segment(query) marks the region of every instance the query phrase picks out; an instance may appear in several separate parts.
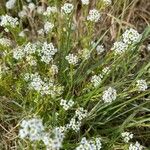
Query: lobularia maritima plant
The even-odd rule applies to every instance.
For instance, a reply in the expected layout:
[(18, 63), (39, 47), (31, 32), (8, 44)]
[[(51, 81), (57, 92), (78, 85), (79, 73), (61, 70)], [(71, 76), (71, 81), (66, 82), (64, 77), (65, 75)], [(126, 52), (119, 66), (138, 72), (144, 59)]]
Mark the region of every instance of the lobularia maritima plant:
[[(148, 114), (149, 112), (150, 92), (149, 88), (150, 78), (150, 65), (149, 61), (141, 61), (140, 52), (141, 45), (148, 35), (150, 29), (148, 28), (140, 34), (136, 29), (130, 28), (122, 28), (122, 32), (108, 51), (103, 44), (103, 39), (108, 31), (100, 35), (95, 34), (97, 27), (104, 18), (105, 8), (111, 7), (113, 1), (107, 0), (97, 1), (95, 5), (91, 9), (89, 0), (81, 0), (81, 9), (82, 19), (79, 26), (76, 19), (77, 7), (75, 1), (66, 2), (52, 1), (45, 3), (41, 0), (41, 4), (31, 0), (22, 1), (16, 0), (8, 0), (5, 4), (5, 9), (1, 11), (0, 22), (0, 48), (1, 52), (0, 69), (0, 86), (1, 106), (2, 130), (1, 149), (16, 149), (57, 150), (61, 149), (68, 150), (112, 150), (116, 149), (125, 150), (139, 150), (146, 149), (142, 136), (143, 128), (148, 129), (150, 118)], [(11, 136), (11, 145), (4, 138)], [(9, 136), (4, 137), (5, 131)], [(146, 136), (149, 136), (148, 131)]]

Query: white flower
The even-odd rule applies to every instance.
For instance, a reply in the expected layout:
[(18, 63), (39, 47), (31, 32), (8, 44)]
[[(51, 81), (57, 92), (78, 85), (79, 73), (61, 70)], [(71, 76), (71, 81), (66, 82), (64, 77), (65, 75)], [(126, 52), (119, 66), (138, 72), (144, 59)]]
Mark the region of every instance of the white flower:
[(124, 43), (129, 44), (127, 45), (132, 44), (139, 42), (142, 36), (140, 35), (142, 34), (140, 34), (135, 30), (131, 28), (127, 30), (122, 34), (122, 38), (124, 39), (122, 39)]
[(53, 23), (47, 21), (44, 25), (44, 29), (45, 33), (48, 33), (49, 32), (53, 29), (54, 25), (55, 24), (51, 24)]
[(107, 5), (111, 5), (112, 4), (112, 0), (103, 0), (103, 2)]
[(76, 65), (78, 62), (78, 57), (76, 55), (70, 54), (64, 58), (68, 61), (69, 64)]
[(140, 79), (142, 80), (137, 80), (137, 84), (136, 85), (139, 91), (145, 91), (148, 87), (147, 82), (146, 84), (146, 80)]
[(101, 16), (98, 10), (94, 9), (92, 10), (90, 10), (88, 17), (87, 15), (87, 20), (94, 22), (98, 22)]
[(91, 81), (91, 82), (94, 86), (95, 87), (99, 86), (102, 80), (103, 76), (100, 74), (101, 75), (96, 75), (92, 76)]
[(127, 143), (133, 138), (133, 134), (129, 132), (125, 132), (121, 133), (121, 135), (125, 143)]
[(37, 13), (39, 14), (43, 14), (44, 10), (44, 7), (42, 6), (38, 6), (37, 9)]
[(66, 14), (70, 14), (73, 10), (74, 6), (72, 5), (74, 4), (66, 3), (61, 7), (61, 11), (65, 13)]
[(11, 9), (14, 8), (16, 1), (17, 0), (10, 0), (6, 2), (6, 7), (7, 9)]
[(49, 63), (53, 58), (53, 57), (57, 51), (57, 50), (52, 43), (50, 43), (44, 42), (42, 46), (42, 50), (41, 48), (39, 55), (41, 56), (41, 61), (45, 62), (46, 64), (50, 64)]
[(72, 99), (67, 102), (67, 100), (61, 99), (60, 105), (63, 106), (63, 109), (67, 110), (74, 105), (74, 101)]
[(150, 53), (150, 44), (147, 45), (147, 49)]
[(19, 34), (20, 37), (25, 37), (25, 35), (24, 31), (21, 31)]
[(129, 147), (129, 150), (142, 150), (143, 149), (143, 145), (142, 147), (139, 142), (135, 141), (137, 142), (134, 144), (131, 143)]
[(102, 99), (104, 102), (105, 103), (110, 103), (115, 100), (116, 100), (117, 96), (116, 90), (114, 88), (110, 87), (108, 89), (103, 92)]
[(91, 140), (87, 140), (84, 136), (81, 140), (80, 144), (77, 148), (76, 146), (76, 150), (99, 150), (102, 148), (101, 145), (102, 147), (101, 140), (100, 138), (95, 138), (94, 140), (94, 138)]
[(104, 46), (102, 45), (98, 45), (96, 48), (97, 54), (99, 55), (105, 51)]
[(21, 129), (19, 130), (19, 134), (20, 138), (28, 138), (32, 141), (34, 141), (38, 140), (38, 141), (42, 139), (42, 135), (44, 131), (44, 127), (42, 123), (42, 120), (41, 119), (33, 118), (32, 119), (24, 120), (22, 121), (20, 127), (21, 125)]
[(116, 52), (114, 53), (116, 54), (122, 54), (123, 53), (127, 50), (128, 46), (127, 44), (121, 41), (119, 42), (115, 42), (112, 48), (110, 49)]
[(36, 32), (40, 35), (44, 35), (44, 29), (40, 29)]
[(51, 68), (53, 76), (54, 75), (58, 73), (58, 67), (56, 65), (52, 65)]
[(89, 4), (89, 0), (81, 0), (82, 4), (84, 5), (88, 5)]
[(15, 18), (12, 17), (6, 14), (7, 15), (2, 15), (0, 18), (1, 19), (0, 26), (6, 27), (9, 26), (13, 28), (14, 28), (19, 24), (18, 20), (19, 19), (15, 17)]
[(43, 13), (43, 15), (48, 16), (52, 14), (52, 13), (56, 13), (57, 12), (57, 8), (53, 6), (54, 7), (49, 7), (51, 6), (47, 7), (46, 11)]
[(102, 71), (103, 75), (105, 75), (109, 74), (110, 70), (110, 68), (109, 67), (105, 67)]
[(34, 3), (30, 2), (28, 5), (28, 8), (31, 10), (29, 11), (33, 11), (35, 8), (36, 7)]
[(26, 10), (23, 9), (23, 10), (18, 13), (18, 16), (21, 18), (23, 18), (28, 15), (27, 14)]
[(22, 48), (20, 47), (19, 47), (13, 50), (13, 58), (17, 60), (22, 59), (25, 55), (25, 54)]
[(0, 38), (0, 45), (5, 46), (3, 47), (8, 47), (12, 45), (11, 40), (10, 40), (6, 38)]

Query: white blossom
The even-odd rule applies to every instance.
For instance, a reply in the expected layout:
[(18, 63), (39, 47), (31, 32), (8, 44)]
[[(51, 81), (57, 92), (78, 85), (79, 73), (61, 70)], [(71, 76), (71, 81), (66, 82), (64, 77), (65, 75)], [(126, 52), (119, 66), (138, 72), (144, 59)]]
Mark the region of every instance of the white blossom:
[(73, 4), (69, 3), (65, 3), (61, 8), (61, 11), (66, 14), (70, 14), (72, 12), (74, 7)]
[(102, 99), (104, 102), (105, 103), (110, 103), (115, 100), (116, 100), (117, 96), (116, 90), (114, 88), (110, 87), (108, 89), (103, 92)]
[(96, 48), (97, 54), (99, 55), (105, 51), (104, 46), (102, 45), (98, 45)]
[(0, 38), (0, 45), (5, 46), (3, 47), (8, 47), (12, 45), (12, 44), (11, 40), (10, 40), (6, 38)]
[(53, 29), (54, 25), (55, 24), (51, 24), (53, 23), (47, 21), (44, 25), (44, 29), (45, 33), (48, 33), (49, 32)]
[(15, 5), (16, 1), (17, 0), (8, 0), (6, 3), (6, 8), (9, 9), (13, 9)]
[(99, 138), (94, 138), (90, 140), (87, 140), (84, 136), (81, 140), (80, 144), (77, 148), (76, 146), (76, 150), (100, 150), (102, 148), (101, 139)]
[(68, 61), (69, 64), (76, 65), (78, 62), (78, 57), (77, 56), (73, 54), (70, 54), (64, 58)]
[(95, 87), (99, 86), (102, 80), (103, 76), (100, 74), (101, 75), (96, 75), (92, 76), (91, 81), (91, 82), (94, 86)]
[(127, 143), (133, 138), (133, 134), (129, 132), (125, 132), (121, 133), (121, 135), (125, 143)]
[(87, 15), (87, 20), (94, 22), (98, 22), (101, 16), (101, 15), (98, 10), (94, 9), (92, 10), (90, 10), (88, 17)]
[(114, 54), (121, 54), (125, 52), (127, 50), (128, 46), (127, 44), (121, 41), (117, 42), (116, 41), (111, 49), (112, 50), (116, 53)]
[(84, 5), (88, 5), (89, 4), (89, 0), (81, 0), (82, 4)]
[(49, 7), (51, 6), (47, 7), (46, 11), (43, 13), (43, 15), (48, 16), (52, 14), (57, 12), (57, 8), (53, 6), (54, 7)]
[(42, 120), (41, 119), (33, 118), (32, 119), (24, 120), (22, 121), (20, 125), (21, 127), (21, 129), (19, 131), (19, 137), (23, 139), (24, 138), (28, 138), (32, 141), (38, 141), (42, 139), (42, 134), (44, 131), (44, 127), (42, 123)]
[(129, 150), (142, 150), (143, 149), (143, 145), (142, 147), (139, 142), (135, 141), (137, 142), (134, 144), (131, 143), (129, 146)]
[(2, 15), (0, 18), (1, 19), (0, 26), (6, 27), (9, 26), (13, 28), (14, 28), (19, 24), (18, 20), (19, 19), (15, 17), (15, 18), (12, 17), (6, 14), (7, 15)]
[(139, 42), (142, 36), (141, 37), (141, 33), (140, 35), (135, 29), (129, 28), (131, 29), (127, 29), (122, 35), (122, 38), (123, 42), (129, 45), (129, 44), (133, 44)]
[(146, 80), (140, 79), (142, 80), (137, 80), (137, 84), (136, 85), (139, 91), (145, 91), (148, 87), (147, 82), (146, 84)]
[(61, 100), (60, 104), (63, 108), (63, 109), (67, 110), (73, 106), (74, 104), (74, 102), (71, 98), (69, 101), (62, 99)]

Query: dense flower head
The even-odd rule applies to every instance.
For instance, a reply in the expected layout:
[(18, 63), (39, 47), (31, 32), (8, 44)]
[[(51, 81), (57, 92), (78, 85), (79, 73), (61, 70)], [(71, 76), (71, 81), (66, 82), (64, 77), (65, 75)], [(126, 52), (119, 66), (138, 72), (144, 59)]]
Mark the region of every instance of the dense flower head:
[(16, 1), (17, 0), (8, 0), (6, 3), (6, 7), (7, 9), (11, 9), (14, 8)]
[(142, 150), (143, 148), (142, 144), (141, 146), (140, 143), (136, 141), (136, 143), (135, 144), (131, 143), (129, 146), (129, 150)]
[(99, 55), (105, 51), (104, 46), (102, 45), (98, 45), (96, 48), (97, 54)]
[(48, 16), (52, 14), (57, 12), (57, 8), (54, 6), (50, 7), (52, 6), (48, 6), (46, 10), (43, 14), (43, 15)]
[(19, 134), (20, 138), (28, 138), (32, 141), (39, 140), (41, 140), (42, 136), (42, 134), (44, 131), (44, 127), (42, 123), (42, 120), (41, 119), (33, 118), (31, 119), (23, 120), (21, 123), (21, 129), (19, 130)]
[(72, 12), (74, 7), (73, 4), (69, 3), (65, 3), (61, 8), (61, 11), (66, 14), (70, 14)]
[(63, 109), (67, 110), (74, 105), (74, 102), (71, 98), (69, 101), (62, 99), (61, 100), (60, 104), (63, 108)]
[(92, 76), (91, 81), (91, 82), (94, 86), (95, 87), (99, 86), (102, 80), (103, 76), (100, 74), (101, 75), (96, 75)]
[(40, 49), (40, 53), (39, 54), (41, 57), (41, 61), (45, 62), (47, 65), (53, 58), (53, 57), (57, 51), (57, 50), (52, 43), (49, 43), (45, 42), (42, 44), (42, 48)]
[(6, 38), (0, 38), (0, 45), (5, 46), (3, 47), (8, 47), (12, 45), (12, 44), (11, 40), (10, 40)]
[(51, 134), (47, 133), (43, 136), (42, 140), (46, 146), (47, 150), (58, 150), (62, 147), (62, 143), (65, 136), (65, 131), (66, 131), (65, 127), (55, 127), (51, 132)]
[(129, 132), (125, 132), (121, 133), (121, 135), (125, 143), (127, 143), (133, 138), (133, 134)]
[(100, 138), (94, 138), (90, 140), (87, 140), (84, 136), (81, 140), (80, 144), (77, 148), (76, 146), (76, 150), (99, 150), (102, 148), (101, 145), (102, 147), (101, 140)]
[(87, 20), (91, 21), (92, 22), (98, 22), (101, 16), (98, 10), (94, 9), (93, 9), (89, 11), (89, 15), (87, 16)]
[(103, 2), (107, 5), (111, 5), (112, 4), (112, 0), (103, 0)]
[(104, 102), (105, 103), (110, 103), (115, 100), (116, 100), (117, 96), (116, 90), (114, 88), (110, 87), (108, 89), (103, 92), (102, 99)]
[(127, 50), (128, 46), (127, 44), (121, 41), (117, 42), (115, 42), (112, 48), (110, 49), (116, 53), (114, 54), (121, 54), (125, 52)]
[(70, 54), (65, 57), (65, 58), (68, 62), (69, 64), (76, 65), (78, 62), (78, 57), (77, 56), (73, 54)]
[(53, 23), (47, 21), (46, 23), (45, 21), (44, 28), (45, 33), (47, 33), (51, 31), (53, 29), (54, 25), (55, 24), (51, 24)]
[(142, 80), (137, 80), (137, 84), (136, 85), (139, 91), (145, 91), (148, 87), (146, 80), (140, 79)]
[(6, 27), (9, 26), (13, 28), (14, 28), (19, 24), (18, 20), (19, 19), (15, 17), (14, 19), (13, 17), (6, 14), (7, 15), (3, 15), (0, 17), (1, 23), (0, 21), (0, 26)]
[(135, 29), (129, 28), (131, 29), (127, 29), (122, 35), (122, 39), (124, 43), (129, 44), (133, 44), (139, 42), (141, 38), (141, 34), (139, 34)]
[(84, 5), (88, 5), (89, 4), (89, 0), (81, 0), (82, 4)]

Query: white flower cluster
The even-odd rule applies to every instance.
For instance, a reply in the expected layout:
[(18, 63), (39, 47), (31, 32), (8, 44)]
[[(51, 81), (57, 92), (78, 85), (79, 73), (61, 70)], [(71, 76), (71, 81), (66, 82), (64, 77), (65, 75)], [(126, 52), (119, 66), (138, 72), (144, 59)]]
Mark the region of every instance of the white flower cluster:
[(57, 65), (55, 65), (53, 64), (50, 69), (51, 69), (51, 71), (52, 75), (56, 75), (58, 73), (58, 69)]
[(65, 57), (65, 58), (68, 62), (69, 64), (76, 65), (78, 62), (78, 57), (77, 56), (73, 54), (70, 54)]
[(101, 16), (101, 15), (98, 10), (94, 9), (89, 11), (89, 15), (87, 16), (87, 20), (88, 20), (92, 22), (98, 22)]
[(62, 106), (64, 110), (68, 110), (70, 108), (74, 105), (74, 102), (71, 98), (67, 103), (67, 100), (61, 99), (60, 105)]
[(115, 42), (111, 50), (115, 51), (116, 54), (121, 54), (125, 52), (127, 50), (128, 46), (127, 44), (121, 41), (117, 42)]
[(109, 67), (105, 67), (102, 71), (102, 73), (101, 74), (92, 76), (91, 80), (91, 84), (92, 83), (94, 87), (98, 87), (102, 81), (103, 77), (108, 74), (109, 74), (110, 70)]
[(133, 134), (129, 132), (125, 132), (121, 133), (121, 135), (125, 143), (127, 143), (133, 138)]
[(53, 58), (53, 57), (57, 51), (57, 50), (52, 43), (50, 43), (44, 42), (42, 46), (42, 50), (41, 48), (39, 55), (41, 56), (41, 61), (45, 62), (46, 64), (50, 64), (49, 63)]
[(74, 8), (73, 4), (69, 3), (65, 3), (61, 8), (61, 11), (66, 14), (70, 14), (73, 10)]
[(13, 58), (18, 59), (16, 60), (22, 59), (22, 58), (31, 54), (34, 54), (36, 51), (36, 44), (33, 44), (29, 42), (29, 44), (28, 42), (25, 46), (21, 47), (17, 47), (17, 48), (13, 50)]
[(31, 2), (27, 5), (29, 6), (24, 5), (22, 10), (18, 13), (18, 16), (21, 18), (25, 17), (32, 14), (30, 13), (33, 12), (35, 10), (36, 6), (33, 2)]
[(53, 80), (47, 81), (48, 82), (43, 81), (38, 73), (32, 74), (28, 74), (27, 72), (24, 77), (25, 81), (29, 82), (29, 89), (32, 89), (38, 92), (43, 95), (52, 95), (50, 96), (55, 97), (57, 94), (57, 96), (61, 94), (62, 94), (63, 87), (62, 87), (59, 85), (55, 84)]
[(7, 9), (11, 9), (14, 8), (16, 1), (17, 0), (8, 0), (6, 3), (6, 7)]
[(83, 137), (80, 143), (80, 145), (75, 149), (78, 150), (99, 150), (102, 148), (101, 145), (102, 147), (101, 140), (100, 138), (96, 138), (91, 140), (88, 140), (84, 137)]
[(99, 55), (105, 51), (104, 46), (102, 45), (98, 45), (96, 48), (97, 54)]
[(87, 114), (87, 110), (85, 110), (81, 107), (79, 107), (75, 112), (75, 113), (74, 117), (70, 120), (69, 124), (66, 125), (67, 130), (68, 129), (72, 129), (77, 132), (78, 131), (80, 130), (81, 123), (82, 119), (86, 118)]
[(37, 52), (39, 53), (37, 54), (41, 57), (41, 61), (46, 63), (47, 64), (51, 63), (49, 62), (53, 60), (53, 57), (57, 51), (57, 50), (52, 43), (49, 43), (45, 42), (40, 45), (40, 48), (38, 48), (36, 43), (34, 44), (33, 42), (33, 44), (29, 42), (29, 44), (28, 42), (25, 46), (16, 48), (17, 49), (13, 50), (13, 57), (18, 60), (18, 59), (22, 59), (24, 57), (29, 55), (34, 54)]
[(136, 143), (134, 144), (131, 143), (129, 147), (129, 150), (142, 150), (143, 148), (142, 144), (141, 146), (140, 143), (136, 141)]
[(31, 141), (35, 141), (38, 140), (38, 141), (42, 139), (42, 134), (44, 130), (44, 125), (43, 127), (42, 121), (41, 119), (33, 118), (32, 119), (24, 120), (22, 122), (20, 126), (21, 126), (21, 130), (20, 128), (19, 133), (20, 138), (27, 138), (31, 140)]
[[(64, 134), (66, 129), (64, 128), (66, 127), (57, 127), (53, 129), (51, 134), (46, 134), (44, 135), (42, 140), (46, 146), (47, 150), (58, 150), (62, 147), (62, 143), (65, 136)], [(52, 138), (51, 136), (52, 134)]]
[(127, 30), (123, 33), (122, 38), (123, 36), (123, 42), (127, 44), (127, 45), (132, 44), (139, 42), (142, 36), (140, 35), (142, 34), (140, 34), (135, 30), (131, 28)]
[(12, 44), (11, 40), (10, 40), (6, 38), (0, 38), (0, 45), (5, 46), (3, 47), (8, 47), (12, 45)]
[(100, 74), (101, 75), (96, 75), (92, 76), (91, 81), (91, 82), (95, 88), (96, 87), (99, 86), (102, 80), (103, 76)]
[(136, 85), (139, 91), (143, 91), (147, 90), (148, 86), (145, 80), (141, 79), (142, 80), (137, 80), (137, 84)]
[(81, 0), (82, 4), (84, 5), (88, 5), (89, 4), (89, 0)]
[(52, 24), (52, 23), (47, 21), (44, 25), (44, 30), (46, 34), (50, 32), (50, 30), (51, 32), (54, 26), (54, 24)]
[(103, 0), (103, 2), (107, 5), (111, 5), (112, 4), (112, 0)]
[(48, 16), (52, 14), (57, 12), (57, 8), (55, 6), (49, 7), (51, 6), (47, 7), (46, 11), (43, 13), (43, 15)]
[(1, 19), (0, 26), (6, 27), (9, 26), (13, 28), (14, 28), (19, 24), (18, 20), (19, 19), (15, 17), (15, 18), (12, 17), (6, 14), (7, 15), (2, 15), (0, 18)]
[(131, 28), (127, 30), (122, 34), (122, 40), (118, 42), (115, 42), (112, 48), (110, 49), (116, 52), (114, 53), (116, 54), (121, 54), (125, 52), (128, 48), (129, 46), (140, 41), (141, 37), (141, 34), (140, 34), (135, 30)]
[(110, 103), (115, 100), (116, 100), (117, 96), (116, 90), (114, 88), (110, 87), (108, 89), (103, 92), (102, 99), (104, 102), (105, 103)]

